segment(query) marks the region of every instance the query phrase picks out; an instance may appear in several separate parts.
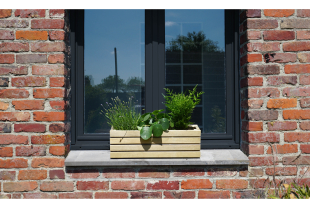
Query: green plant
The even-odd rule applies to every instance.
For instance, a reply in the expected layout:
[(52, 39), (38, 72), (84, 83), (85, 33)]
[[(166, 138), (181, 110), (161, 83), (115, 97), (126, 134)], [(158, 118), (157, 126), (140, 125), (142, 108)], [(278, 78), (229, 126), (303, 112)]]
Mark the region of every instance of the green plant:
[(118, 97), (114, 98), (110, 98), (112, 99), (112, 103), (105, 102), (107, 103), (108, 109), (104, 108), (105, 112), (104, 113), (102, 109), (100, 114), (104, 114), (107, 119), (107, 123), (111, 126), (116, 130), (137, 130), (137, 127), (141, 120), (141, 114), (134, 108), (133, 97), (129, 98), (128, 102), (121, 101)]
[(188, 93), (183, 93), (183, 92), (178, 94), (174, 93), (173, 92), (172, 90), (165, 88), (166, 92), (167, 95), (164, 95), (165, 101), (166, 99), (165, 105), (169, 113), (168, 113), (171, 118), (172, 123), (174, 123), (174, 129), (181, 130), (187, 129), (189, 124), (193, 124), (190, 122), (191, 116), (195, 107), (200, 101), (199, 97), (204, 93), (202, 92), (196, 92), (197, 86), (197, 85), (192, 89), (194, 90), (189, 90)]
[(171, 119), (169, 115), (165, 113), (160, 113), (165, 110), (160, 109), (162, 110), (156, 110), (150, 113), (146, 113), (141, 116), (141, 121), (138, 127), (140, 131), (140, 135), (142, 139), (147, 140), (153, 135), (155, 137), (160, 137), (163, 133), (163, 131), (167, 130), (171, 125), (173, 128), (173, 123), (169, 121), (171, 120)]
[[(284, 184), (280, 187), (280, 193), (277, 195), (274, 191), (274, 193), (269, 195), (269, 198), (274, 199), (309, 199), (310, 197), (310, 190), (307, 184), (305, 187), (304, 185), (300, 186), (295, 183), (291, 183), (291, 184)], [(292, 185), (294, 186), (292, 187), (291, 185)], [(281, 188), (281, 187), (283, 187), (285, 188)]]

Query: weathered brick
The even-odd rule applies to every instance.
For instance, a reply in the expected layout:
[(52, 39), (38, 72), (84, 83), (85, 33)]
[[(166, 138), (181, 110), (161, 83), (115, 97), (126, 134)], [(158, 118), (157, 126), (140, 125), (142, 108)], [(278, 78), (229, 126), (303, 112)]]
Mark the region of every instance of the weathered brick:
[(306, 108), (310, 107), (310, 98), (303, 98), (305, 99), (300, 99), (300, 105), (302, 108)]
[(268, 51), (266, 52), (273, 51), (279, 51), (280, 49), (280, 43), (278, 42), (266, 42), (262, 43), (258, 42), (253, 42), (255, 43), (248, 43), (247, 46), (247, 51), (250, 52), (255, 52)]
[(242, 107), (242, 108), (257, 109), (261, 108), (264, 102), (263, 100), (256, 100), (250, 99), (252, 100), (248, 100), (242, 101), (241, 105)]
[(4, 30), (0, 30), (0, 40), (14, 40), (14, 31)]
[(92, 199), (92, 193), (90, 192), (77, 192), (73, 193), (59, 193), (59, 199)]
[(147, 185), (146, 189), (149, 190), (178, 190), (179, 188), (179, 182), (177, 181), (158, 181), (156, 182), (149, 182)]
[(20, 170), (18, 176), (18, 180), (43, 180), (47, 178), (47, 170)]
[[(31, 28), (34, 29), (63, 29), (64, 27), (64, 20), (62, 19), (44, 19), (40, 20), (31, 20)], [(1, 22), (0, 24), (1, 26)]]
[(254, 154), (264, 154), (264, 146), (260, 145), (249, 145), (249, 154), (253, 155)]
[(264, 199), (265, 197), (265, 190), (248, 190), (244, 191), (232, 192), (232, 195), (234, 199)]
[(300, 144), (300, 149), (302, 154), (303, 153), (309, 154), (310, 152), (310, 145), (308, 144)]
[(46, 78), (44, 77), (39, 77), (29, 76), (27, 77), (14, 77), (11, 79), (13, 88), (14, 87), (42, 87), (46, 86)]
[(253, 77), (251, 78), (245, 78), (241, 80), (241, 88), (243, 88), (249, 86), (263, 86), (263, 78), (261, 77)]
[(299, 53), (297, 54), (299, 62), (303, 63), (308, 62), (310, 62), (310, 53)]
[(221, 179), (216, 181), (216, 188), (219, 189), (246, 189), (248, 186), (248, 181), (240, 179)]
[(28, 73), (28, 71), (26, 67), (24, 66), (5, 66), (1, 67), (0, 65), (0, 75), (7, 75), (11, 74), (16, 75), (24, 75)]
[(107, 181), (99, 182), (101, 181), (77, 181), (76, 186), (78, 191), (79, 190), (108, 190), (109, 188), (109, 182)]
[(297, 175), (297, 168), (295, 167), (277, 167), (273, 168), (274, 167), (270, 168), (266, 168), (266, 174), (268, 175), (285, 176)]
[(9, 78), (5, 77), (0, 77), (0, 87), (8, 87), (9, 82)]
[(102, 177), (107, 178), (135, 178), (135, 170), (130, 168), (104, 168), (102, 171)]
[[(274, 181), (269, 179), (269, 178), (259, 178), (255, 179), (250, 179), (250, 186), (255, 189), (263, 188), (266, 189), (274, 188)], [(275, 183), (277, 184), (275, 185), (279, 185), (279, 179), (276, 179)]]
[(65, 47), (65, 46), (64, 42), (34, 42), (36, 43), (31, 43), (31, 51), (36, 52), (57, 52), (64, 51)]
[(280, 69), (279, 65), (247, 65), (247, 74), (253, 75), (256, 74), (260, 75), (264, 75), (279, 74), (280, 73)]
[(284, 110), (283, 113), (283, 118), (286, 119), (310, 119), (310, 110)]
[(12, 157), (13, 155), (13, 148), (11, 147), (0, 147), (0, 157)]
[(310, 42), (300, 41), (296, 42), (289, 42), (283, 43), (283, 51), (309, 51), (310, 49)]
[(163, 192), (164, 196), (164, 199), (194, 199), (195, 197), (195, 192), (193, 191), (165, 191)]
[(0, 168), (27, 168), (28, 166), (28, 160), (27, 160), (23, 158), (17, 158), (13, 159), (8, 159), (4, 160), (0, 159)]
[(262, 55), (260, 54), (247, 54), (241, 58), (240, 61), (241, 66), (242, 66), (247, 63), (257, 62), (261, 62), (262, 60)]
[(34, 144), (63, 144), (65, 141), (65, 136), (53, 135), (41, 135), (37, 136), (33, 135), (32, 137), (31, 135), (31, 143)]
[(47, 55), (45, 54), (17, 54), (16, 57), (16, 63), (20, 64), (37, 63), (46, 63), (47, 61)]
[(0, 171), (0, 180), (15, 180), (15, 178), (16, 172), (14, 171)]
[[(181, 169), (177, 169), (173, 172), (173, 176), (176, 177), (185, 177), (200, 176), (204, 176), (205, 174), (205, 172), (203, 168), (183, 168)], [(169, 178), (169, 175), (168, 176)]]
[(264, 40), (294, 40), (295, 38), (295, 32), (293, 31), (274, 30), (268, 30), (270, 31), (265, 31), (263, 32)]
[(306, 29), (310, 28), (310, 20), (308, 19), (284, 19), (286, 20), (282, 20), (280, 25), (281, 27), (281, 29)]
[(288, 74), (295, 73), (297, 74), (310, 73), (310, 64), (296, 64), (292, 65), (285, 65), (284, 70), (285, 68), (285, 73)]
[(24, 193), (23, 196), (24, 199), (57, 199), (57, 195), (55, 194), (53, 194), (40, 192), (38, 193)]
[(306, 40), (310, 39), (310, 31), (298, 31), (296, 32), (297, 36), (297, 40)]
[(0, 43), (0, 52), (25, 52), (29, 51), (29, 43), (25, 43), (11, 42), (2, 42), (4, 43)]
[(267, 154), (272, 154), (272, 153), (273, 152), (273, 154), (280, 154), (294, 153), (298, 152), (298, 148), (297, 144), (286, 144), (280, 145), (278, 144), (274, 144), (272, 147), (273, 147), (273, 151), (272, 150), (271, 152), (271, 148), (270, 145), (267, 150)]
[(34, 121), (64, 121), (65, 119), (65, 112), (33, 112), (33, 117)]
[(0, 100), (0, 110), (7, 110), (9, 106), (9, 103), (5, 102), (1, 102)]
[(247, 22), (247, 28), (250, 29), (273, 29), (278, 27), (278, 22), (277, 20), (261, 19), (248, 19)]
[(95, 195), (95, 199), (127, 199), (128, 197), (128, 193), (124, 192), (96, 192)]
[(267, 85), (277, 86), (280, 85), (285, 84), (289, 84), (293, 85), (297, 84), (297, 76), (269, 76), (271, 77), (267, 77)]
[(11, 64), (15, 62), (14, 58), (14, 54), (0, 54), (0, 64)]
[(0, 28), (25, 28), (29, 26), (29, 22), (26, 20), (0, 20)]
[(294, 156), (283, 156), (282, 161), (283, 165), (310, 165), (310, 156), (301, 155), (300, 157)]
[(116, 190), (141, 190), (145, 189), (145, 186), (144, 181), (112, 181), (111, 184), (111, 189)]
[(99, 173), (98, 169), (75, 169), (73, 170), (67, 170), (67, 174), (68, 174), (70, 178), (78, 179), (83, 178), (95, 178), (99, 177)]
[(37, 189), (38, 187), (38, 186), (37, 182), (33, 181), (29, 182), (4, 182), (3, 185), (3, 191), (6, 192), (22, 192), (33, 191)]
[(189, 179), (187, 180), (182, 180), (181, 184), (181, 188), (184, 189), (211, 189), (213, 185), (211, 181), (208, 179)]
[(134, 199), (161, 199), (162, 197), (162, 193), (160, 192), (131, 192), (131, 197), (129, 198)]
[(65, 38), (65, 32), (63, 31), (50, 31), (49, 34), (50, 40), (64, 40)]
[(230, 191), (213, 191), (199, 190), (198, 194), (198, 198), (201, 199), (229, 199), (230, 197)]
[(247, 114), (249, 120), (253, 120), (257, 121), (262, 120), (277, 120), (278, 118), (278, 111), (270, 110), (256, 110), (258, 111), (251, 110), (253, 111), (248, 111)]
[(310, 11), (307, 9), (297, 9), (297, 16), (300, 17), (310, 17)]
[(269, 166), (275, 164), (277, 164), (278, 159), (277, 157), (275, 158), (272, 156), (256, 157), (250, 156), (249, 158), (250, 166)]
[(61, 181), (47, 182), (44, 181), (40, 186), (40, 190), (43, 191), (47, 191), (56, 192), (54, 191), (61, 192), (59, 191), (64, 192), (73, 191), (74, 187), (74, 183), (72, 182)]
[(50, 87), (64, 87), (65, 85), (65, 78), (63, 77), (50, 77)]
[(45, 17), (45, 10), (43, 9), (19, 9), (15, 10), (15, 16), (18, 17), (18, 16), (22, 18), (34, 18)]
[(291, 97), (292, 96), (296, 97), (299, 96), (310, 96), (310, 87), (288, 87), (283, 89), (283, 96)]
[(51, 168), (64, 167), (64, 159), (62, 158), (33, 158), (32, 160), (31, 167), (36, 168), (43, 168), (41, 167), (47, 168)]
[(305, 130), (310, 130), (310, 121), (304, 121), (299, 123), (301, 124), (299, 125), (300, 127), (300, 129)]
[(65, 153), (65, 146), (51, 146), (49, 149), (49, 153), (53, 155), (59, 156), (63, 156)]
[(266, 63), (273, 62), (278, 63), (282, 63), (295, 62), (297, 59), (297, 55), (294, 53), (267, 53), (265, 54), (264, 55), (264, 60)]
[(278, 97), (280, 96), (280, 92), (279, 89), (275, 88), (253, 88), (255, 89), (251, 88), (253, 89), (248, 89), (248, 98), (253, 98), (270, 97)]
[(30, 117), (30, 113), (28, 112), (0, 112), (0, 120), (3, 121), (29, 121)]
[(50, 17), (55, 18), (60, 18), (64, 17), (65, 12), (64, 9), (51, 9), (49, 12)]
[(251, 122), (243, 121), (242, 124), (242, 130), (253, 131), (262, 131), (263, 129), (263, 122)]
[(64, 54), (52, 54), (48, 56), (48, 63), (52, 64), (63, 63), (64, 63)]
[(268, 122), (268, 130), (271, 131), (282, 131), (293, 130), (297, 129), (297, 123), (294, 121), (275, 121), (273, 122)]
[(44, 100), (13, 100), (12, 103), (13, 106), (15, 106), (15, 110), (44, 110)]
[(29, 96), (29, 92), (27, 90), (23, 89), (2, 89), (4, 90), (0, 90), (0, 98), (28, 98)]
[[(63, 98), (65, 95), (65, 93), (64, 89), (41, 89), (35, 88), (33, 91), (33, 97), (36, 98), (58, 98), (56, 97)], [(0, 92), (0, 98), (1, 96), (1, 90)]]
[(46, 127), (45, 124), (28, 123), (24, 124), (15, 124), (14, 127), (14, 132), (44, 132), (46, 131)]
[(233, 176), (237, 175), (237, 170), (230, 168), (212, 168), (207, 171), (207, 175), (210, 176), (218, 177)]
[(65, 71), (64, 65), (33, 65), (32, 68), (32, 74), (35, 75), (65, 75), (66, 73), (66, 69)]
[(19, 146), (17, 147), (16, 148), (16, 156), (45, 156), (46, 154), (46, 147), (42, 146)]
[(301, 75), (299, 79), (301, 85), (310, 85), (310, 76), (306, 75)]
[(310, 133), (306, 132), (285, 132), (284, 135), (284, 141), (287, 142), (296, 142), (294, 141), (303, 142), (310, 142)]
[(246, 34), (248, 40), (257, 40), (261, 39), (261, 31), (247, 31)]
[(10, 9), (0, 9), (0, 18), (6, 18), (11, 16), (12, 12), (12, 10)]
[(61, 100), (62, 101), (50, 101), (50, 105), (53, 109), (58, 110), (63, 110), (66, 108), (66, 104), (65, 101)]
[(51, 170), (50, 169), (49, 174), (50, 179), (65, 179), (65, 174), (63, 170)]
[(61, 123), (57, 124), (50, 124), (49, 127), (49, 131), (54, 132), (52, 133), (60, 132), (64, 132), (66, 131), (65, 126), (65, 124)]
[(249, 170), (250, 176), (251, 177), (256, 177), (263, 176), (263, 169), (261, 168), (252, 168)]
[(16, 135), (0, 135), (0, 144), (4, 145), (13, 144), (28, 144), (28, 136)]
[(264, 9), (264, 12), (265, 16), (274, 17), (288, 17), (293, 15), (295, 11), (294, 9)]
[(272, 99), (268, 100), (267, 104), (267, 108), (290, 108), (297, 107), (297, 99), (295, 98), (291, 98), (293, 99)]

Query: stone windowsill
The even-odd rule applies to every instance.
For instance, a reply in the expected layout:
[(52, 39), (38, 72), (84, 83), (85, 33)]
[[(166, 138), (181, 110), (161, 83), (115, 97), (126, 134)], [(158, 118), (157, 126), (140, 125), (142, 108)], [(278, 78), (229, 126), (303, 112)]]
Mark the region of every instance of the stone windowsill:
[(240, 150), (236, 149), (224, 149), (218, 150), (201, 150), (201, 158), (181, 159), (110, 159), (110, 150), (71, 150), (67, 157), (65, 161), (65, 166), (145, 166), (178, 165), (248, 165), (249, 161), (248, 157)]

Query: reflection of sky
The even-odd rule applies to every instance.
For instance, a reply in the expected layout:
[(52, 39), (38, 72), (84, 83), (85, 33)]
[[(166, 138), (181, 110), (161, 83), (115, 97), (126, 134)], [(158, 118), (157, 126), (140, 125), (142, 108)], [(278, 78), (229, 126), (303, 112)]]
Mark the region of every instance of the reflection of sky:
[[(144, 78), (145, 74), (144, 69), (144, 48), (143, 41), (144, 43), (144, 10), (85, 10), (85, 45), (84, 49), (85, 57), (85, 75), (92, 75), (95, 84), (99, 84), (103, 78), (115, 74), (114, 46), (117, 48), (117, 53), (118, 75), (126, 81), (130, 77), (136, 76)], [(220, 48), (224, 49), (224, 10), (166, 10), (165, 14), (166, 28), (166, 42), (180, 34), (185, 35), (190, 32), (203, 30), (207, 38), (217, 42)]]

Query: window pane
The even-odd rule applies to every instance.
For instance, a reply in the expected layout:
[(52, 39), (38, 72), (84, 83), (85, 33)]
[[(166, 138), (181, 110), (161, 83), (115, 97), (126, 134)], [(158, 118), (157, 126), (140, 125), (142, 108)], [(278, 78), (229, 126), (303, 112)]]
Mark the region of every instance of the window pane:
[(192, 122), (198, 124), (204, 133), (226, 133), (226, 80), (225, 57), (225, 33), (224, 10), (165, 10), (165, 40), (166, 62), (166, 87), (173, 89), (177, 92), (180, 91), (184, 92), (191, 89), (196, 85), (198, 91), (204, 91), (201, 103), (195, 109), (192, 116)]
[(106, 119), (99, 113), (102, 109), (101, 104), (105, 106), (107, 102), (111, 104), (111, 98), (118, 96), (122, 100), (127, 101), (129, 97), (133, 96), (136, 101), (136, 107), (140, 109), (144, 107), (144, 85), (145, 81), (144, 50), (144, 36), (145, 31), (144, 26), (145, 13), (144, 10), (85, 10), (84, 53), (84, 84), (85, 88), (84, 101), (84, 133), (108, 133), (110, 128), (107, 124)]

